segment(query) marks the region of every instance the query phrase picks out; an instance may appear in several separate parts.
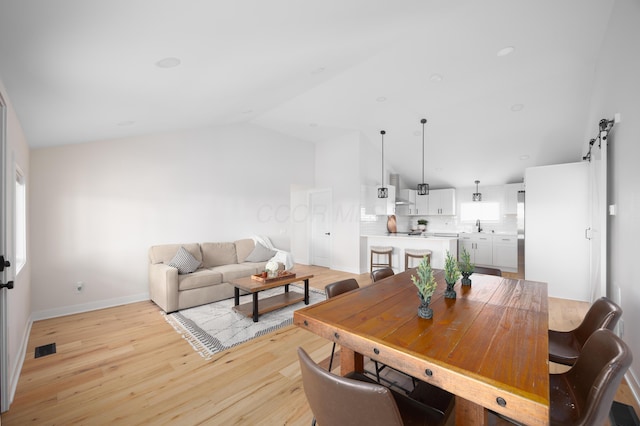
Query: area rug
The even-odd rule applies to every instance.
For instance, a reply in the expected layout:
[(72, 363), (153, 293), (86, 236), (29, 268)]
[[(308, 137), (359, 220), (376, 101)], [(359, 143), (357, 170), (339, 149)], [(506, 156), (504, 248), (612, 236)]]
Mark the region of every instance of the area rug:
[[(298, 303), (260, 315), (258, 323), (232, 309), (235, 300), (232, 298), (213, 303), (183, 310), (169, 314), (162, 313), (169, 324), (190, 343), (193, 348), (205, 359), (209, 359), (215, 354), (293, 323), (293, 312), (306, 306), (302, 301)], [(309, 287), (309, 305), (325, 300), (325, 292)], [(284, 291), (282, 286), (259, 293), (259, 299), (282, 293)], [(304, 285), (290, 284), (290, 292), (304, 293)], [(240, 303), (251, 302), (251, 295), (240, 296)]]

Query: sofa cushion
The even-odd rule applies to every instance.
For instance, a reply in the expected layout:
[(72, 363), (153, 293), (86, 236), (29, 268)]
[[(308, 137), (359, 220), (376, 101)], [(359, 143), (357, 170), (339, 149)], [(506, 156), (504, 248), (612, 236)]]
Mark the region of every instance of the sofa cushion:
[(254, 249), (244, 260), (244, 262), (262, 262), (267, 261), (273, 257), (277, 252), (266, 247), (259, 243), (256, 243)]
[(201, 262), (203, 259), (199, 243), (190, 243), (188, 244), (170, 244), (158, 245), (150, 247), (148, 254), (149, 254), (149, 260), (151, 264), (156, 264), (161, 263), (168, 264), (176, 254), (179, 248), (183, 247), (197, 260)]
[(234, 243), (228, 242), (216, 242), (212, 243), (202, 243), (201, 248), (203, 256), (203, 268), (209, 268), (224, 265), (233, 264), (237, 263), (236, 247)]
[(245, 261), (247, 256), (249, 256), (255, 248), (256, 244), (253, 239), (242, 239), (234, 242), (236, 247), (237, 257), (237, 261), (234, 263), (241, 263)]
[(201, 263), (201, 262), (193, 257), (184, 247), (180, 247), (175, 255), (172, 260), (167, 263), (168, 266), (174, 267), (178, 269), (178, 274), (188, 274), (193, 272), (197, 270)]
[(222, 283), (222, 274), (208, 269), (200, 269), (188, 275), (179, 275), (178, 280), (179, 282), (178, 287), (180, 291), (210, 286)]
[(256, 267), (248, 264), (229, 264), (210, 268), (210, 270), (214, 272), (221, 273), (223, 282), (228, 282), (231, 280), (244, 277), (247, 277), (258, 272)]

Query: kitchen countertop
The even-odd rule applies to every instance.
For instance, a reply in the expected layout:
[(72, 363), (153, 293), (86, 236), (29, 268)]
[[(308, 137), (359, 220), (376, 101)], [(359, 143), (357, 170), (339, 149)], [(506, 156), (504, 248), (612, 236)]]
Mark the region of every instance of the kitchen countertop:
[(441, 241), (458, 240), (458, 237), (454, 237), (436, 236), (416, 235), (400, 234), (380, 234), (378, 235), (361, 235), (361, 237), (374, 238), (382, 238), (387, 237), (385, 238), (400, 239), (409, 239), (413, 240), (420, 239), (437, 240)]

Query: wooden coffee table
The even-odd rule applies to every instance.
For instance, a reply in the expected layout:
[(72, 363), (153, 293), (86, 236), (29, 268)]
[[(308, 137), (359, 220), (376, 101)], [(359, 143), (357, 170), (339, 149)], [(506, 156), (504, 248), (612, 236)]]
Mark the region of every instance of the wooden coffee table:
[[(304, 300), (306, 306), (309, 304), (309, 280), (313, 275), (300, 276), (278, 279), (272, 281), (264, 282), (255, 280), (250, 277), (246, 277), (230, 280), (230, 284), (234, 285), (234, 305), (233, 309), (240, 313), (249, 317), (253, 317), (253, 322), (258, 322), (259, 315), (287, 306), (297, 303)], [(258, 293), (264, 290), (284, 286), (284, 293), (258, 300)], [(304, 281), (304, 294), (303, 296), (296, 292), (289, 292), (289, 284), (299, 281)], [(252, 302), (239, 305), (240, 290), (253, 294)]]

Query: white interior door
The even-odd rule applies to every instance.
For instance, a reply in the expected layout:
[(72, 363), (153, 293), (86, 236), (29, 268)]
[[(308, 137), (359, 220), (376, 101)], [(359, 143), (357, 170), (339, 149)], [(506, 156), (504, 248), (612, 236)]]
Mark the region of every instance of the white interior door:
[(525, 227), (526, 231), (525, 246), (525, 279), (546, 282), (549, 296), (574, 300), (589, 301), (591, 297), (590, 274), (590, 241), (588, 237), (590, 203), (589, 200), (588, 163), (583, 162), (548, 166), (527, 168), (525, 172), (526, 195), (525, 210)]
[(331, 261), (331, 190), (323, 190), (310, 193), (310, 207), (311, 245), (310, 252), (311, 264), (326, 267), (330, 267)]
[(14, 205), (6, 198), (7, 193), (6, 186), (7, 179), (6, 144), (5, 136), (6, 134), (6, 110), (4, 101), (0, 95), (0, 257), (0, 284), (2, 284), (2, 288), (0, 288), (0, 413), (9, 409), (8, 374), (7, 323), (7, 289), (5, 286), (8, 281), (9, 275), (5, 267), (5, 261), (8, 257), (7, 252), (7, 248), (9, 245), (9, 238), (6, 225), (7, 219), (7, 208)]

